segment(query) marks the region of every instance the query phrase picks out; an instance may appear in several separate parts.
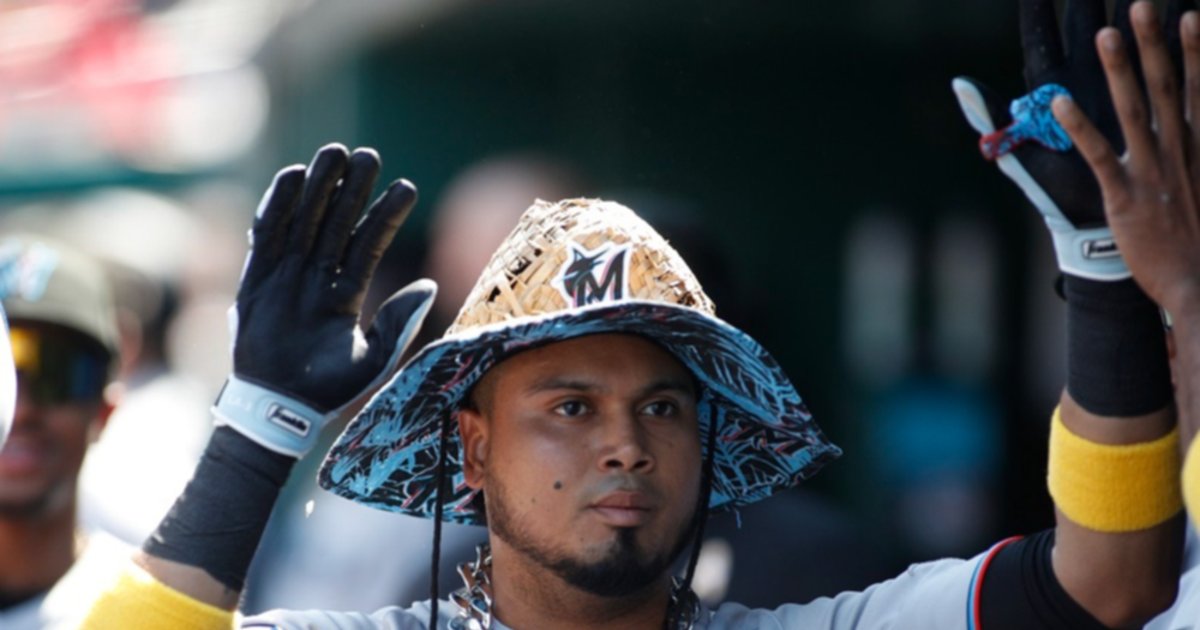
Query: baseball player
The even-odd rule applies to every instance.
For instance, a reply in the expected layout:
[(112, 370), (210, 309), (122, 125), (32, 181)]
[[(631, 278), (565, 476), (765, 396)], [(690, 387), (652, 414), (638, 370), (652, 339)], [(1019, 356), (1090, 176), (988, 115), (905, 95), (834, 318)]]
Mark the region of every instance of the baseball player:
[[(1043, 215), (1054, 236), (1073, 328), (1070, 333), (1072, 346), (1093, 346), (1095, 329), (1082, 320), (1082, 311), (1101, 300), (1110, 303), (1124, 295), (1128, 305), (1139, 305), (1141, 325), (1132, 313), (1122, 326), (1130, 347), (1152, 347), (1133, 342), (1134, 334), (1147, 339), (1158, 333), (1144, 305), (1157, 304), (1176, 317), (1174, 381), (1184, 443), (1192, 442), (1199, 417), (1194, 411), (1195, 345), (1188, 332), (1195, 317), (1185, 291), (1195, 280), (1196, 175), (1193, 124), (1197, 99), (1195, 76), (1200, 68), (1200, 32), (1194, 11), (1181, 15), (1192, 3), (1170, 2), (1163, 31), (1158, 29), (1153, 8), (1148, 2), (1129, 7), (1118, 2), (1116, 28), (1104, 28), (1092, 39), (1101, 7), (1076, 2), (1068, 9), (1066, 42), (1058, 41), (1050, 2), (1023, 6), (1022, 27), (1025, 32), (1026, 78), (1032, 93), (1005, 112), (987, 91), (967, 79), (956, 80), (955, 89), (968, 119), (984, 136), (980, 147), (1020, 186)], [(1175, 606), (1145, 626), (1149, 630), (1191, 628), (1200, 617), (1200, 573), (1194, 528), (1188, 533), (1189, 550)], [(1123, 377), (1108, 384), (1115, 391), (1137, 388), (1157, 392), (1152, 383), (1166, 383), (1157, 357), (1151, 370), (1134, 379)], [(1127, 370), (1142, 370), (1151, 364), (1148, 356), (1123, 352), (1108, 358), (1096, 356), (1094, 360), (1125, 364)], [(1200, 457), (1190, 455), (1183, 479), (1184, 487), (1200, 487)], [(1052, 114), (1063, 122), (1063, 127), (1041, 125)], [(1115, 314), (1125, 309), (1104, 306), (1103, 311)], [(1188, 502), (1194, 516), (1200, 498)]]
[(0, 382), (0, 404), (10, 405), (3, 424), (12, 428), (0, 452), (0, 628), (21, 630), (78, 625), (82, 602), (95, 597), (100, 585), (120, 570), (133, 549), (104, 534), (84, 531), (77, 522), (77, 480), (85, 453), (104, 427), (114, 404), (106, 389), (117, 370), (117, 325), (107, 282), (97, 263), (51, 240), (29, 235), (0, 237), (0, 299), (10, 320), (1, 345), (8, 356), (5, 376), (11, 378), (15, 362), (16, 381)]
[(1108, 224), (1131, 273), (1144, 292), (1169, 314), (1175, 397), (1187, 451), (1182, 480), (1184, 496), (1193, 527), (1189, 543), (1193, 545), (1175, 606), (1146, 626), (1147, 630), (1173, 630), (1193, 627), (1200, 618), (1200, 570), (1197, 566), (1194, 529), (1200, 509), (1200, 449), (1195, 438), (1200, 423), (1200, 339), (1196, 324), (1200, 319), (1200, 210), (1196, 157), (1200, 154), (1196, 124), (1200, 117), (1200, 22), (1195, 12), (1184, 16), (1179, 30), (1160, 35), (1153, 28), (1153, 12), (1147, 4), (1135, 8), (1136, 41), (1142, 57), (1140, 67), (1123, 53), (1131, 44), (1128, 34), (1106, 29), (1098, 38), (1103, 66), (1115, 105), (1115, 117), (1126, 149), (1120, 157), (1120, 145), (1091, 117), (1095, 114), (1063, 97), (1053, 104), (1055, 113), (1098, 181)]
[[(412, 185), (399, 179), (359, 218), (380, 167), (375, 153), (332, 145), (320, 150), (309, 167), (288, 167), (277, 175), (256, 216), (249, 255), (232, 317), (235, 369), (213, 409), (219, 426), (188, 488), (124, 574), (94, 606), (88, 624), (114, 628), (135, 619), (144, 627), (413, 628), (1098, 628), (1137, 626), (1171, 606), (1178, 585), (1183, 524), (1178, 438), (1158, 310), (1108, 255), (1101, 266), (1077, 265), (1076, 246), (1059, 249), (1071, 322), (1068, 384), (1052, 420), (1049, 486), (1057, 508), (1055, 529), (1000, 543), (972, 558), (927, 562), (863, 591), (760, 611), (729, 602), (709, 609), (688, 588), (708, 512), (747, 505), (810, 476), (840, 454), (815, 425), (792, 384), (766, 350), (715, 314), (715, 308), (680, 256), (634, 212), (610, 201), (578, 199), (533, 205), (489, 262), (449, 330), (387, 380), (433, 299), (434, 287), (420, 280), (393, 297), (364, 331), (357, 312), (375, 263), (416, 199)], [(240, 620), (233, 615), (250, 561), (281, 484), (326, 421), (382, 384), (326, 456), (318, 479), (324, 488), (366, 505), (435, 520), (431, 582), (435, 586), (441, 522), (485, 523), (490, 541), (461, 567), (464, 586), (443, 601), (435, 590), (428, 601), (366, 612), (274, 611)], [(1063, 165), (1060, 147), (1015, 142), (1021, 132), (1045, 140), (1053, 132), (1014, 125), (996, 137), (995, 155), (1007, 172), (1040, 158)], [(1029, 64), (1061, 62), (1049, 48), (1057, 26), (1045, 0), (1023, 0), (1023, 27)], [(1093, 240), (1093, 253), (1107, 253), (1103, 235), (1067, 218), (1051, 224), (1057, 244)], [(1135, 27), (1149, 59), (1158, 59), (1157, 27), (1140, 3)], [(1035, 170), (1028, 176), (1061, 215), (1067, 216), (1054, 173)], [(973, 123), (1000, 126), (978, 90), (962, 88)], [(1099, 1), (1074, 4), (1089, 20), (1068, 19), (1073, 28), (1097, 31), (1104, 23)], [(1043, 126), (1051, 99), (1034, 89), (1032, 121)], [(670, 569), (686, 553), (689, 560), (681, 577)], [(1095, 81), (1099, 65), (1077, 75)]]

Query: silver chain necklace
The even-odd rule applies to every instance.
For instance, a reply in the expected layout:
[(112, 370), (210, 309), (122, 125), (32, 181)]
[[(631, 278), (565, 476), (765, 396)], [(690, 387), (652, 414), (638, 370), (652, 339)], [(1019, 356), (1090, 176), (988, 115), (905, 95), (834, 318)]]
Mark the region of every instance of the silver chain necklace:
[[(460, 608), (459, 613), (449, 623), (450, 630), (493, 630), (493, 600), (491, 576), (492, 560), (490, 545), (484, 542), (476, 547), (476, 559), (472, 562), (464, 562), (457, 567), (465, 585), (451, 594), (450, 599)], [(696, 620), (700, 614), (700, 604), (698, 598), (691, 589), (682, 589), (682, 581), (675, 576), (669, 603), (668, 614), (664, 622), (664, 630), (693, 630)]]

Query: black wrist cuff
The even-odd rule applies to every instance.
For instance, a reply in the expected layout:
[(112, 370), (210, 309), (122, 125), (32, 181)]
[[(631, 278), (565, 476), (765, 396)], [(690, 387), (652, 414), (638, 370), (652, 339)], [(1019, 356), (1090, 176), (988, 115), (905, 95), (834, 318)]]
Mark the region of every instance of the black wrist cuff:
[(230, 589), (241, 591), (247, 571), (281, 488), (297, 460), (265, 449), (227, 426), (215, 430), (189, 484), (160, 524), (143, 545), (143, 550), (152, 555), (201, 568)]
[(1131, 416), (1149, 413), (1167, 407), (1173, 396), (1163, 326), (1158, 307), (1145, 295), (1132, 279), (1115, 282), (1103, 282), (1065, 275), (1063, 288), (1067, 303), (1067, 389), (1072, 398), (1090, 413), (1105, 416)]

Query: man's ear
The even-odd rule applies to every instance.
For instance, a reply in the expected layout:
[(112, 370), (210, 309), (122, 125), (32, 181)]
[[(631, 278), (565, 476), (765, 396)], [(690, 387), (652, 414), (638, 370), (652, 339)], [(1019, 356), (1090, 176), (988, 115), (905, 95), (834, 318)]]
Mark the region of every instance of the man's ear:
[(462, 448), (462, 464), (466, 485), (475, 490), (482, 489), (485, 469), (490, 425), (487, 420), (480, 412), (470, 409), (461, 409), (457, 415), (458, 427)]
[(119, 382), (112, 382), (106, 386), (94, 417), (89, 427), (88, 435), (89, 443), (95, 443), (107, 425), (110, 417), (124, 395), (124, 385)]

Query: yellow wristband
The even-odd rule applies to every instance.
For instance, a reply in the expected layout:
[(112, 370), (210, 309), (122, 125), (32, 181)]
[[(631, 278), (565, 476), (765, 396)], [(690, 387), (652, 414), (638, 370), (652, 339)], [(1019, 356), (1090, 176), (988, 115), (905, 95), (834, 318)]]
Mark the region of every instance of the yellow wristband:
[(82, 627), (91, 629), (154, 630), (228, 630), (233, 627), (235, 618), (233, 613), (196, 600), (159, 582), (155, 578), (132, 564), (120, 575), (118, 582), (101, 595), (91, 608)]
[(1200, 439), (1193, 439), (1189, 447), (1187, 457), (1185, 458), (1182, 476), (1182, 484), (1184, 501), (1193, 524), (1200, 527)]
[(1179, 434), (1177, 429), (1154, 441), (1125, 445), (1109, 445), (1092, 442), (1070, 432), (1061, 422), (1060, 410), (1056, 408), (1052, 421), (1050, 436), (1048, 487), (1058, 509), (1074, 522), (1093, 530), (1104, 532), (1126, 532), (1146, 529), (1165, 522), (1180, 511), (1183, 502), (1180, 484)]

